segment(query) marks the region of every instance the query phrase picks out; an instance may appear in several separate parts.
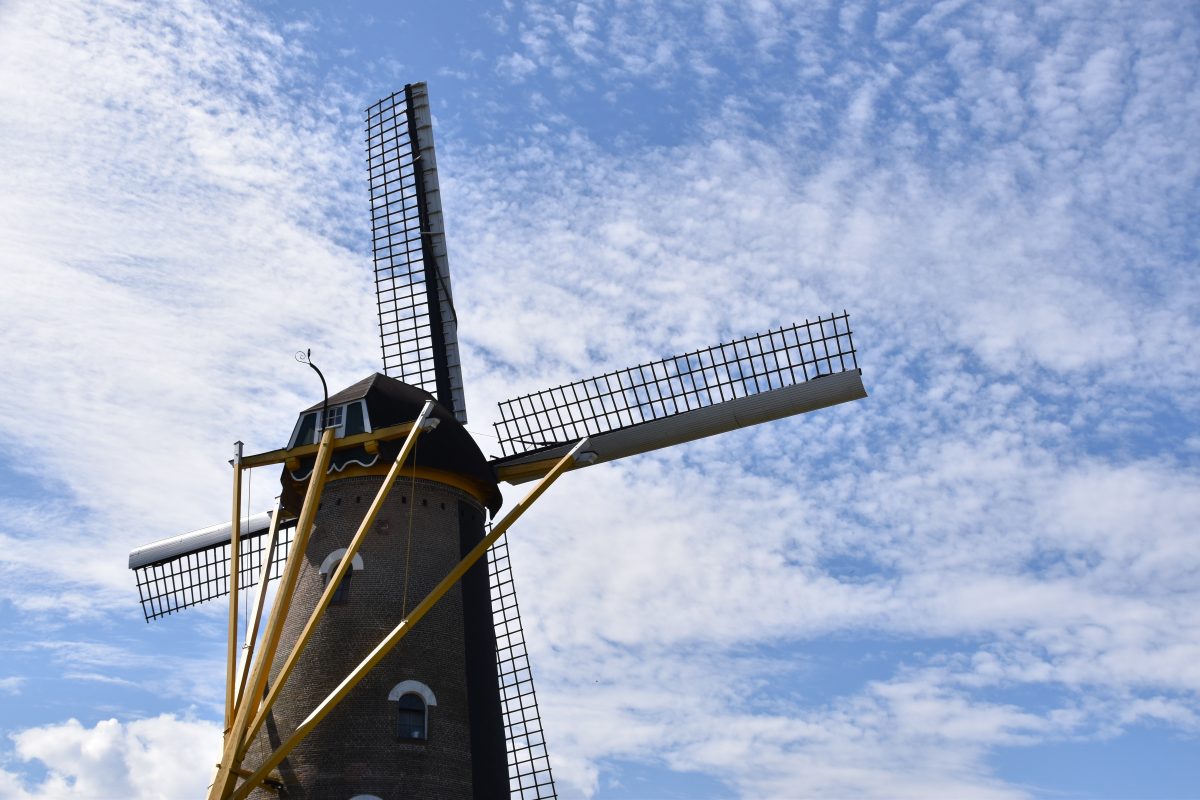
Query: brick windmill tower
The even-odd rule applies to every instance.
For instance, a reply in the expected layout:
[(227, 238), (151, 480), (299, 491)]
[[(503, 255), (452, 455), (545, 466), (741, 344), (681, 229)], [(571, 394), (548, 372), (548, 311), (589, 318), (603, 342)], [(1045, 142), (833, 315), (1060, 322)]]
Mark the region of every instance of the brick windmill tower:
[[(427, 95), (424, 84), (413, 84), (367, 109), (367, 139), (376, 280), (384, 369), (302, 411), (285, 448), (248, 457), (235, 448), (232, 521), (148, 545), (129, 554), (147, 621), (225, 594), (230, 598), (225, 737), (209, 798), (273, 797), (396, 800), (403, 798), (553, 798), (555, 794), (508, 563), (505, 533), (562, 472), (866, 397), (845, 312), (503, 401), (496, 429), (503, 456), (487, 459), (468, 433)], [(275, 510), (249, 517), (242, 513), (242, 475), (256, 467), (282, 467), (280, 500)], [(498, 518), (502, 502), (498, 484), (537, 481), (527, 496)], [(238, 626), (240, 595), (255, 585), (243, 633)], [(264, 617), (269, 582), (276, 581), (271, 613)]]

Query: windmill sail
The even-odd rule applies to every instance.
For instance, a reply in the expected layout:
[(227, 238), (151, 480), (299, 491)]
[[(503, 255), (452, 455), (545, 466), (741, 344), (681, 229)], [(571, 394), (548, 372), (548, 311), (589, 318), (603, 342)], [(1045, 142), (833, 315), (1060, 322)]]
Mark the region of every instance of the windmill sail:
[(500, 478), (514, 484), (537, 477), (573, 442), (587, 435), (595, 464), (865, 397), (847, 312), (792, 326), (547, 389), (500, 403), (500, 422), (494, 423), (504, 456), (492, 462)]
[(452, 297), (432, 131), (432, 120), (425, 83), (416, 83), (378, 102), (367, 110), (367, 144), (375, 276), (384, 373), (430, 392), (465, 425), (466, 415), (457, 338), (457, 321)]
[[(129, 568), (134, 571), (144, 615), (147, 622), (229, 593), (229, 557), (232, 524), (227, 522), (152, 543), (133, 550), (129, 556)], [(247, 588), (257, 583), (266, 549), (271, 513), (265, 512), (243, 519), (240, 533), (239, 587)], [(278, 543), (271, 557), (271, 570), (267, 580), (277, 579), (288, 552), (295, 523), (294, 519), (281, 521)]]
[(497, 673), (505, 733), (511, 800), (547, 800), (557, 797), (541, 722), (517, 600), (506, 536), (501, 536), (488, 554), (489, 575), (494, 627), (496, 639)]

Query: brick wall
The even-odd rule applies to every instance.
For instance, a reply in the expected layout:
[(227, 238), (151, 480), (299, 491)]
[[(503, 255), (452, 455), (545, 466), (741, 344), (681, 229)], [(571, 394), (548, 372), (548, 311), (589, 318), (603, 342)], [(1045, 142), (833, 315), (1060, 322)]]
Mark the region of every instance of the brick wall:
[[(494, 649), (466, 644), (462, 584), (456, 585), (408, 635), (291, 754), (279, 769), (289, 798), (347, 799), (362, 793), (388, 800), (423, 798), (466, 800), (507, 795), (506, 778), (485, 781), (492, 786), (472, 785), (472, 721), (468, 703), (467, 658), (491, 652), (489, 668), (494, 676)], [(381, 639), (447, 574), (460, 558), (460, 503), (469, 504), (464, 517), (478, 524), (483, 517), (478, 502), (463, 492), (437, 482), (400, 478), (360, 550), (364, 569), (354, 572), (345, 604), (328, 608), (247, 759), (247, 767), (261, 762), (269, 742), (273, 750)], [(329, 480), (303, 562), (293, 604), (281, 641), (280, 654), (288, 653), (325, 587), (319, 567), (332, 550), (347, 547), (383, 478), (369, 476)], [(428, 738), (424, 743), (398, 740), (396, 703), (387, 699), (392, 687), (405, 680), (416, 680), (431, 688), (438, 704), (429, 708)], [(489, 752), (486, 760), (504, 762), (502, 738), (499, 753)], [(498, 745), (490, 736), (476, 745), (493, 749)], [(498, 708), (498, 699), (484, 697), (482, 706)], [(477, 666), (471, 689), (480, 698)], [(283, 658), (278, 656), (271, 672), (273, 681)], [(275, 796), (260, 789), (253, 798)], [(471, 628), (480, 630), (477, 617)]]

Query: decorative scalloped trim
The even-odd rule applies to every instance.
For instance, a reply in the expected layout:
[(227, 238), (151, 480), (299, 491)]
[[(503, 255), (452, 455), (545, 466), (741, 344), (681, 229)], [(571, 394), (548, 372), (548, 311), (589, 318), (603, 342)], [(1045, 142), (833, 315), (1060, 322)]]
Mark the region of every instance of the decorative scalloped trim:
[[(333, 465), (332, 461), (328, 473), (342, 472), (348, 465), (357, 465), (361, 467), (368, 468), (375, 465), (379, 460), (380, 454), (376, 453), (369, 462), (365, 462), (358, 459), (351, 459), (346, 461), (340, 465)], [(294, 481), (301, 482), (306, 480), (311, 476), (312, 470), (311, 468), (302, 475), (289, 471), (289, 475)]]

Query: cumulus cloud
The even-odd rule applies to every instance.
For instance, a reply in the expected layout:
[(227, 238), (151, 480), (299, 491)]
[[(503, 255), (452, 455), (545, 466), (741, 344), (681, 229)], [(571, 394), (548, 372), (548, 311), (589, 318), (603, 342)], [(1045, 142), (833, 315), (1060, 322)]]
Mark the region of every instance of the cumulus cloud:
[(73, 718), (64, 723), (26, 729), (10, 735), (18, 760), (39, 763), (46, 773), (43, 779), (31, 783), (11, 772), (0, 770), (0, 795), (11, 800), (65, 800), (69, 798), (108, 800), (125, 797), (131, 800), (173, 800), (177, 798), (203, 796), (215, 769), (197, 753), (218, 752), (221, 728), (213, 722), (167, 715), (121, 723), (115, 719), (103, 720), (88, 728)]

